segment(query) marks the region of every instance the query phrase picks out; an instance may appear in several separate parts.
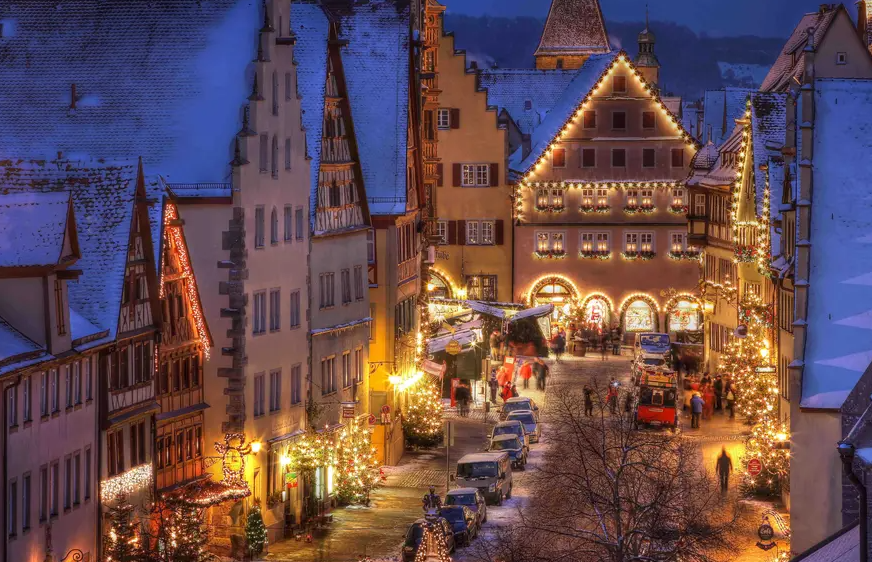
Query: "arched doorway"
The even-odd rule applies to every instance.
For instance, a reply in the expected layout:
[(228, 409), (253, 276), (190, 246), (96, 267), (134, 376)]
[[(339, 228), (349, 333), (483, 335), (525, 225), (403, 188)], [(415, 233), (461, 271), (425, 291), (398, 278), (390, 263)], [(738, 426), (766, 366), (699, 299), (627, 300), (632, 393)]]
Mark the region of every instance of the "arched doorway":
[(581, 307), (581, 318), (582, 322), (585, 327), (599, 330), (608, 330), (612, 324), (612, 305), (610, 300), (604, 295), (597, 293), (587, 296)]
[(637, 332), (656, 331), (659, 329), (658, 308), (656, 301), (646, 295), (634, 295), (626, 300), (622, 306), (621, 315), (622, 326), (625, 333)]
[(540, 306), (550, 304), (554, 305), (553, 320), (558, 322), (572, 315), (578, 303), (579, 296), (577, 288), (570, 280), (562, 276), (551, 276), (541, 278), (532, 286), (528, 296), (528, 302), (530, 306)]
[(667, 330), (670, 332), (695, 332), (701, 330), (701, 311), (699, 303), (694, 299), (687, 297), (677, 297), (667, 308)]
[(447, 279), (435, 271), (431, 269), (429, 273), (429, 278), (427, 288), (430, 298), (443, 299), (450, 299), (455, 298), (450, 284)]

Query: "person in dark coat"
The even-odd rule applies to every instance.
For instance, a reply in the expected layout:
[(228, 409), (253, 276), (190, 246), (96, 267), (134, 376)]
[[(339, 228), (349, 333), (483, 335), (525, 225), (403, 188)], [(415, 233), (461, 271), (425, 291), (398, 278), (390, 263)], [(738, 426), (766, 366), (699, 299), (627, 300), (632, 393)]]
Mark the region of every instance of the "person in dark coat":
[(519, 397), (519, 394), (515, 384), (513, 382), (510, 389), (512, 397)]
[(465, 384), (461, 383), (455, 390), (455, 397), (459, 406), (458, 411), (461, 417), (467, 417), (469, 411), (470, 389)]
[(490, 392), (490, 400), (492, 403), (496, 403), (497, 395), (499, 388), (499, 384), (497, 380), (496, 369), (497, 368), (493, 368), (488, 383), (489, 388)]
[(704, 405), (704, 401), (698, 393), (695, 393), (691, 400), (691, 428), (700, 428), (700, 418), (702, 414)]
[(616, 380), (612, 379), (608, 387), (607, 396), (607, 402), (609, 406), (611, 414), (617, 414), (618, 385)]
[(724, 384), (721, 375), (717, 375), (713, 384), (713, 388), (715, 393), (715, 410), (722, 411), (723, 404), (722, 399), (724, 392)]
[(593, 390), (589, 385), (585, 385), (583, 390), (584, 400), (584, 404), (585, 416), (589, 417), (593, 415)]
[(719, 477), (720, 487), (722, 492), (727, 492), (728, 488), (729, 476), (733, 469), (731, 458), (727, 453), (725, 447), (722, 447), (722, 452), (718, 457), (716, 463), (716, 469)]

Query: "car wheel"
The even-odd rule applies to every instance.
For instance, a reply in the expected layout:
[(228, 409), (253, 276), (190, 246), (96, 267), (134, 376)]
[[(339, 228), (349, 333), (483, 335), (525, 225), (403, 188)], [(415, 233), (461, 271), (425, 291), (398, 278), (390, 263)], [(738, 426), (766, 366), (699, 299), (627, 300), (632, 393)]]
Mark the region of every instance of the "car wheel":
[(506, 499), (511, 499), (513, 485), (510, 485), (508, 492), (506, 495)]
[(487, 523), (487, 512), (485, 507), (484, 516), (483, 514), (482, 524)]
[(502, 491), (500, 491), (496, 505), (498, 506), (502, 506), (504, 497)]

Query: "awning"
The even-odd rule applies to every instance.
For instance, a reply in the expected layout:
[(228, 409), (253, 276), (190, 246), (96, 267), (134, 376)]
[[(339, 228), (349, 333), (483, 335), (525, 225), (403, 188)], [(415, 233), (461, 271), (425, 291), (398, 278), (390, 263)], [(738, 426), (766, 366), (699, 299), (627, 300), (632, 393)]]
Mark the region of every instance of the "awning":
[(467, 330), (463, 331), (458, 331), (453, 334), (448, 334), (436, 337), (431, 339), (428, 344), (428, 353), (432, 354), (444, 351), (450, 341), (455, 340), (463, 347), (468, 346), (476, 342), (478, 338), (477, 334), (471, 330)]
[(554, 304), (546, 304), (521, 311), (509, 318), (509, 322), (514, 322), (526, 318), (538, 318), (551, 315), (554, 309)]
[(132, 409), (115, 414), (110, 414), (107, 418), (108, 423), (111, 425), (119, 423), (133, 418), (137, 416), (155, 411), (160, 410), (160, 404), (156, 401), (152, 400)]
[(268, 439), (266, 442), (271, 445), (277, 443), (297, 437), (302, 435), (306, 433), (306, 430), (302, 429), (298, 429), (290, 433)]
[(164, 421), (180, 417), (204, 410), (209, 408), (209, 404), (204, 403), (201, 403), (190, 406), (169, 412), (162, 412), (156, 415), (155, 417), (157, 421)]

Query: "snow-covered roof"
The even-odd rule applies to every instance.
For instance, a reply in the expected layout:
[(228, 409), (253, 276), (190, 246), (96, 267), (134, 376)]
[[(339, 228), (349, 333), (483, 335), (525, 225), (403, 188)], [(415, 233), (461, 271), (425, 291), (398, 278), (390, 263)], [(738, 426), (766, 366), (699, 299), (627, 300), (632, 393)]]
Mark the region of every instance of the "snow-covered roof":
[(44, 348), (40, 346), (22, 334), (0, 317), (0, 374), (19, 366), (21, 362), (42, 358), (45, 354)]
[(77, 281), (68, 281), (70, 306), (84, 318), (114, 336), (117, 328), (137, 180), (137, 164), (128, 162), (7, 161), (0, 164), (0, 193), (63, 193), (72, 195), (81, 256), (75, 267), (83, 272)]
[(706, 91), (704, 99), (703, 131), (701, 137), (705, 141), (709, 138), (717, 145), (724, 143), (735, 127), (735, 120), (742, 117), (746, 109), (746, 103), (749, 96), (754, 90), (742, 88), (727, 88), (720, 90)]
[(801, 406), (806, 407), (838, 409), (872, 360), (872, 216), (872, 197), (869, 193), (867, 179), (872, 173), (872, 161), (867, 157), (872, 149), (872, 114), (867, 110), (872, 104), (872, 80), (820, 80), (815, 83), (815, 104), (813, 182), (815, 187), (811, 209), (811, 230), (810, 239), (812, 259), (809, 279), (796, 278), (796, 284), (809, 283), (809, 293), (807, 319), (808, 332), (803, 363)]
[(598, 0), (553, 0), (535, 55), (578, 55), (607, 53), (610, 49), (609, 41)]
[(506, 110), (523, 134), (530, 132), (541, 123), (547, 113), (561, 97), (566, 88), (578, 72), (577, 70), (497, 69), (481, 70), (478, 75), (480, 87), (487, 89), (488, 104), (496, 107), (498, 111)]
[[(171, 182), (228, 182), (234, 139), (240, 129), (242, 108), (251, 91), (258, 31), (262, 25), (261, 3), (248, 0), (210, 0), (204, 3), (187, 0), (65, 0), (61, 2), (0, 2), (0, 19), (15, 21), (15, 32), (0, 39), (0, 58), (3, 62), (3, 77), (0, 81), (0, 153), (54, 159), (61, 150), (68, 159), (115, 159), (142, 156), (147, 172), (161, 175)], [(71, 107), (73, 84), (77, 98), (74, 111)]]
[(768, 167), (770, 190), (771, 218), (780, 217), (778, 211), (782, 190), (779, 181), (783, 179), (783, 158), (780, 152), (786, 141), (786, 115), (787, 93), (756, 93), (751, 96), (751, 129), (753, 168), (756, 187), (756, 198), (758, 215), (762, 213), (764, 190), (768, 170), (760, 170), (764, 166)]
[(502, 456), (508, 454), (504, 452), (488, 452), (484, 453), (474, 453), (465, 455), (460, 459), (458, 460), (458, 464), (476, 463), (485, 462), (495, 462)]
[(478, 341), (478, 334), (472, 330), (459, 331), (459, 330), (454, 333), (436, 337), (430, 339), (427, 347), (428, 353), (432, 354), (444, 351), (450, 341), (455, 340), (463, 347), (474, 344)]
[(26, 193), (5, 195), (0, 200), (0, 267), (48, 266), (57, 264), (61, 261), (64, 245), (70, 202), (69, 193)]
[(550, 315), (554, 309), (554, 304), (547, 304), (531, 308), (521, 311), (514, 315), (509, 320), (509, 322), (513, 322), (527, 318), (537, 318)]
[[(856, 521), (791, 559), (795, 562), (860, 562), (860, 534), (859, 525)], [(857, 453), (859, 457), (864, 449), (859, 449)]]
[[(407, 205), (406, 183), (409, 107), (410, 16), (409, 7), (386, 0), (363, 0), (329, 15), (338, 22), (339, 39), (346, 42), (340, 51), (357, 146), (370, 213), (376, 215), (403, 214)], [(303, 118), (310, 160), (313, 198), (317, 193), (319, 174), (327, 64), (327, 52), (330, 20), (321, 5), (294, 2), (291, 9), (291, 28), (297, 38), (295, 54), (298, 76), (298, 89), (302, 96)]]
[(618, 53), (590, 56), (578, 71), (551, 110), (539, 126), (534, 129), (531, 136), (531, 151), (526, 157), (522, 159), (522, 148), (517, 149), (509, 158), (509, 167), (516, 172), (522, 173), (532, 166), (553, 140), (563, 127), (566, 121), (577, 109), (583, 100), (590, 92), (601, 76), (618, 56)]
[(736, 179), (737, 168), (731, 161), (727, 161), (721, 156), (725, 153), (734, 153), (739, 151), (742, 140), (743, 126), (736, 125), (728, 139), (716, 149), (716, 157), (712, 152), (713, 143), (707, 144), (694, 158), (692, 162), (692, 172), (687, 181), (688, 186), (701, 186), (711, 188), (729, 189)]
[(172, 183), (166, 184), (166, 187), (173, 196), (177, 198), (188, 199), (201, 199), (228, 198), (232, 197), (231, 184), (229, 183)]
[(803, 50), (807, 43), (809, 29), (814, 29), (814, 46), (819, 47), (820, 43), (840, 8), (835, 8), (805, 14), (795, 28), (760, 86), (760, 91), (767, 92), (786, 92), (792, 78), (800, 79), (804, 71), (804, 63)]

